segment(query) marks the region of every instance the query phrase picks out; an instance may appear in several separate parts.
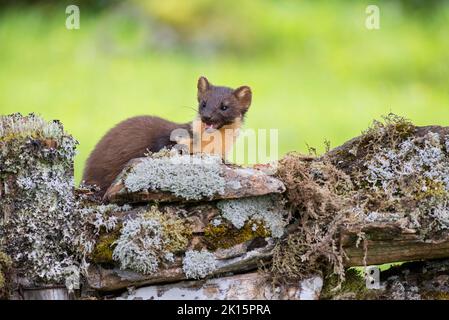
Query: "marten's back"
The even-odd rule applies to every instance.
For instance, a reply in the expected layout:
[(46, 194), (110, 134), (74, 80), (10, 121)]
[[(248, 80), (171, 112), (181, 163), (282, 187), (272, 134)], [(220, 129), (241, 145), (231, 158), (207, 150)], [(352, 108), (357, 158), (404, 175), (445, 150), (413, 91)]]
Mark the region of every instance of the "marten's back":
[(85, 168), (83, 178), (86, 184), (95, 185), (99, 186), (101, 190), (100, 195), (102, 196), (117, 176), (122, 170), (128, 161), (135, 158), (142, 157), (148, 151), (156, 152), (163, 148), (172, 144), (170, 140), (170, 134), (174, 129), (187, 126), (171, 122), (157, 117), (147, 116), (138, 116), (123, 121), (107, 132), (107, 133), (99, 142), (88, 158)]

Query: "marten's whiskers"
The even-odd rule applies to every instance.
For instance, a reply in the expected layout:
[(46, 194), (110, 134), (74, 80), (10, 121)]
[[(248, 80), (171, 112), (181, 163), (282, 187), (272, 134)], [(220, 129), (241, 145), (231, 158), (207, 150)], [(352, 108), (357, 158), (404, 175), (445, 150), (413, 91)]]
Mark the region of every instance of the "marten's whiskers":
[(193, 107), (189, 106), (182, 106), (183, 108), (187, 108), (192, 110), (196, 113), (197, 113), (197, 109)]

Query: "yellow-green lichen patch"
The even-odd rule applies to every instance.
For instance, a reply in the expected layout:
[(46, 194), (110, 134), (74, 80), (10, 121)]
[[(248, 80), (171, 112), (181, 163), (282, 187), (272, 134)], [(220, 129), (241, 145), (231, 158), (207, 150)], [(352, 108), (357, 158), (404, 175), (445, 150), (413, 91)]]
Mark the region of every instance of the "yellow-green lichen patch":
[(423, 178), (423, 182), (419, 184), (422, 186), (416, 193), (416, 200), (420, 201), (428, 199), (436, 199), (434, 198), (440, 199), (445, 198), (448, 196), (448, 192), (446, 189), (446, 187), (442, 181), (436, 181), (429, 178)]
[(7, 297), (9, 293), (9, 274), (11, 270), (12, 265), (12, 261), (9, 256), (4, 253), (4, 252), (0, 251), (0, 299), (7, 298)]
[(192, 235), (191, 227), (181, 219), (169, 215), (165, 213), (160, 219), (163, 229), (164, 234), (166, 235), (167, 241), (166, 246), (166, 250), (173, 253), (177, 253), (185, 250), (187, 246)]
[(36, 115), (32, 113), (27, 116), (23, 116), (19, 113), (0, 116), (0, 142), (7, 142), (12, 140), (28, 138), (44, 140), (51, 139), (59, 140), (65, 134), (62, 126), (59, 121), (54, 121), (48, 122)]
[(265, 228), (263, 223), (259, 221), (247, 221), (243, 227), (239, 229), (233, 226), (232, 224), (223, 222), (217, 225), (209, 224), (204, 230), (204, 239), (209, 249), (214, 250), (221, 248), (229, 248), (236, 245), (253, 239), (259, 237), (268, 237), (272, 234)]

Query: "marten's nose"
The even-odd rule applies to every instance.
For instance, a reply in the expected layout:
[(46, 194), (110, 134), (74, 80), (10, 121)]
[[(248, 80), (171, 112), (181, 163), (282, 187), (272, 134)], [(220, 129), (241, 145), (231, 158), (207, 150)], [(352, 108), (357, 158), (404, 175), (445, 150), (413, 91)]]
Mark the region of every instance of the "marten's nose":
[(212, 121), (212, 117), (210, 116), (203, 116), (202, 118), (203, 122), (211, 122)]

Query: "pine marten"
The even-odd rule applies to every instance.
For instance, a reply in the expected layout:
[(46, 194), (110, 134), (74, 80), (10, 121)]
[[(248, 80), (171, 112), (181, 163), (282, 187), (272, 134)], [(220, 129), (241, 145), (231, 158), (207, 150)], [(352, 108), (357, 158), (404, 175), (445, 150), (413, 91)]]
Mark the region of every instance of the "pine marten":
[[(234, 89), (222, 86), (214, 86), (204, 77), (200, 77), (197, 84), (198, 114), (197, 118), (190, 123), (182, 124), (175, 123), (158, 117), (150, 116), (137, 116), (123, 121), (107, 132), (105, 136), (98, 143), (86, 162), (83, 178), (85, 184), (99, 187), (98, 195), (103, 196), (107, 189), (122, 170), (128, 161), (134, 158), (142, 157), (149, 152), (157, 152), (164, 148), (171, 148), (176, 145), (187, 145), (190, 153), (200, 152), (218, 154), (224, 157), (233, 144), (251, 103), (252, 95), (250, 87), (244, 86)], [(187, 132), (188, 136), (178, 137), (172, 133), (181, 131)]]

